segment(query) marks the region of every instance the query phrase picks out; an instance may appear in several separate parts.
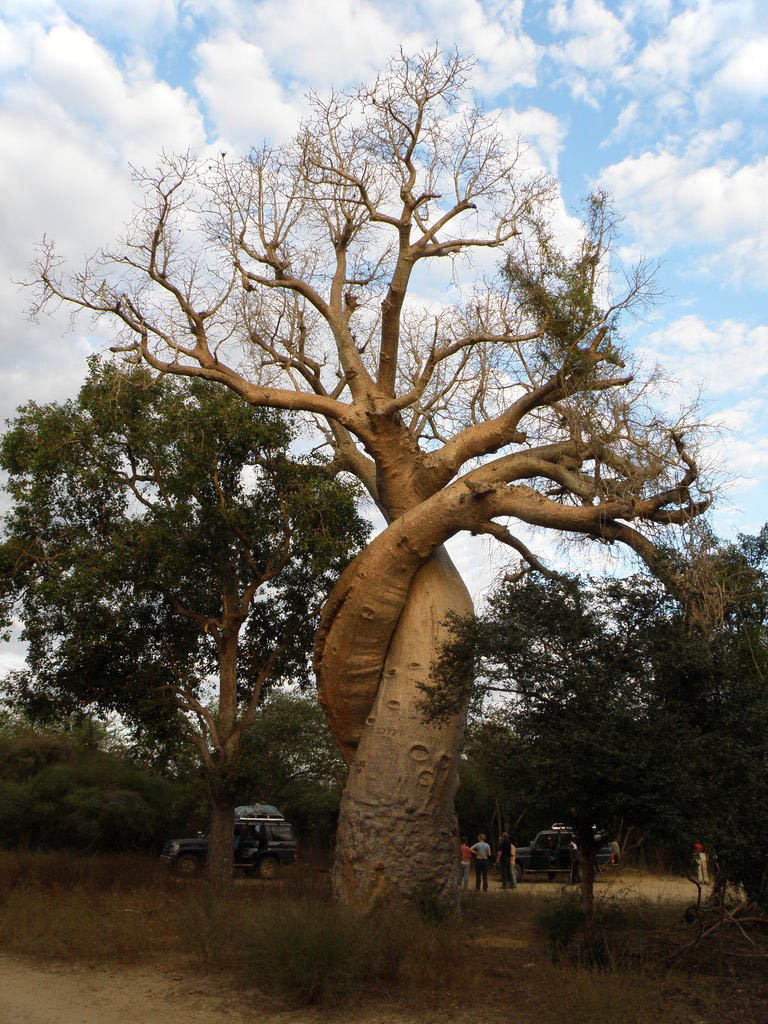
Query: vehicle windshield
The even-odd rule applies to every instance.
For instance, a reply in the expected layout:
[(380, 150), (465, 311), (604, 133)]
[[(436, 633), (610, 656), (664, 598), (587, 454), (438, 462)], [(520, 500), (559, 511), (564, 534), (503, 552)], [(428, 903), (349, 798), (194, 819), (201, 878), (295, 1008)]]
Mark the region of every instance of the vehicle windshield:
[(536, 838), (534, 846), (539, 849), (546, 849), (556, 846), (556, 836), (551, 833), (540, 833)]
[(272, 839), (278, 841), (288, 841), (292, 842), (294, 838), (292, 827), (289, 823), (280, 823), (278, 824), (271, 824)]

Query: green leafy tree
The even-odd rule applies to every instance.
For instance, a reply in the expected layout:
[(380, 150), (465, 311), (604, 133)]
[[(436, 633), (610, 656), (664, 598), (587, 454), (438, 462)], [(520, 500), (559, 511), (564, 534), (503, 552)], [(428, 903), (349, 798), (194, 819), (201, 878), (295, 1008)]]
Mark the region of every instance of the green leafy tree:
[[(504, 585), (493, 594), (482, 617), (454, 622), (455, 634), (435, 668), (434, 683), (425, 690), (425, 706), (430, 717), (441, 718), (468, 699), (481, 723), (474, 741), (496, 747), (485, 759), (493, 762), (492, 774), (516, 780), (532, 805), (574, 825), (582, 852), (582, 900), (588, 921), (592, 921), (595, 847), (594, 824), (614, 830), (622, 819), (668, 841), (689, 846), (693, 833), (701, 833), (718, 853), (725, 871), (757, 898), (761, 890), (766, 851), (768, 772), (764, 754), (768, 723), (768, 696), (764, 681), (764, 620), (759, 648), (731, 608), (725, 628), (706, 633), (691, 621), (687, 609), (654, 581), (640, 577), (584, 583), (558, 578), (525, 578)], [(757, 626), (756, 594), (739, 597)], [(761, 585), (756, 593), (764, 608), (765, 593)]]
[(195, 791), (190, 780), (170, 779), (142, 764), (108, 740), (100, 724), (85, 720), (79, 726), (36, 728), (18, 719), (0, 728), (0, 833), (3, 847), (62, 848), (109, 852), (141, 849), (157, 853), (170, 830), (176, 830), (194, 807)]
[(94, 362), (76, 401), (60, 405), (24, 405), (0, 444), (0, 463), (7, 473), (11, 509), (5, 519), (2, 559), (4, 614), (21, 616), (28, 648), (29, 674), (15, 681), (30, 709), (88, 707), (118, 711), (129, 720), (169, 736), (181, 729), (197, 746), (211, 790), (210, 869), (213, 880), (226, 881), (232, 872), (233, 812), (241, 741), (265, 687), (279, 681), (306, 677), (310, 650), (323, 598), (369, 529), (356, 513), (356, 492), (335, 480), (321, 461), (291, 457), (292, 430), (278, 412), (254, 410), (206, 380), (157, 379), (140, 367), (123, 377), (114, 367)]

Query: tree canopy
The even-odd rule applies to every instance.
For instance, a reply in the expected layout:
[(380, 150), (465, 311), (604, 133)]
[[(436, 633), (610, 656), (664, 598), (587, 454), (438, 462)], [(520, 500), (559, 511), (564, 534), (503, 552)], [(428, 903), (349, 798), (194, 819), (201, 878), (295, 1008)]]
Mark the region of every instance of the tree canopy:
[(127, 375), (95, 360), (76, 401), (58, 405), (23, 407), (0, 443), (0, 462), (7, 473), (12, 507), (5, 520), (2, 549), (4, 614), (21, 616), (30, 670), (15, 681), (27, 708), (40, 713), (48, 702), (56, 713), (89, 706), (116, 711), (140, 727), (172, 735), (181, 729), (196, 743), (213, 785), (231, 796), (240, 742), (265, 687), (286, 680), (307, 680), (309, 654), (324, 596), (370, 528), (356, 513), (356, 491), (334, 479), (321, 459), (291, 456), (292, 430), (277, 412), (255, 410), (205, 380), (158, 380), (140, 366)]
[(763, 535), (711, 551), (724, 583), (730, 578), (728, 605), (720, 627), (706, 632), (690, 621), (686, 608), (653, 580), (644, 577), (585, 581), (563, 578), (524, 578), (503, 584), (493, 593), (482, 616), (454, 623), (455, 633), (435, 667), (434, 682), (425, 688), (425, 708), (432, 717), (450, 715), (469, 701), (479, 727), (475, 738), (495, 775), (512, 781), (530, 809), (546, 812), (575, 826), (587, 857), (593, 852), (592, 825), (615, 832), (622, 821), (683, 852), (699, 836), (717, 856), (723, 876), (744, 885), (752, 898), (764, 898), (768, 783), (765, 742), (768, 731), (766, 580)]

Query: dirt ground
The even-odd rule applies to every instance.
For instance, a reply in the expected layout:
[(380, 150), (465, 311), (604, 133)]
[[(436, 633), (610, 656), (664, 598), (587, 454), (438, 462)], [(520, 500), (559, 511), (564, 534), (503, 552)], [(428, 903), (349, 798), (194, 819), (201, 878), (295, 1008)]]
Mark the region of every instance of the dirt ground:
[[(223, 997), (212, 978), (195, 974), (183, 965), (86, 967), (0, 956), (0, 1024), (158, 1024), (221, 1024), (222, 1019), (237, 1024), (253, 1021), (255, 1017), (264, 1024), (308, 1024), (321, 1018), (307, 1009), (291, 1013), (272, 1013), (256, 995), (233, 992)], [(596, 889), (599, 898), (638, 896), (660, 902), (685, 904), (694, 900), (696, 888), (684, 879), (623, 874), (600, 876)], [(345, 1008), (343, 1015), (344, 1024), (414, 1024), (414, 1019), (378, 1008)], [(546, 882), (525, 882), (521, 890), (546, 898), (559, 892), (559, 885)], [(494, 881), (488, 894), (469, 892), (464, 898), (470, 900), (514, 899), (514, 893), (502, 892)]]
[[(644, 874), (637, 871), (629, 870), (618, 872), (614, 869), (605, 869), (596, 877), (595, 892), (597, 899), (619, 896), (625, 898), (639, 897), (644, 899), (666, 903), (678, 903), (685, 904), (695, 902), (697, 894), (696, 885), (682, 877)], [(522, 883), (522, 891), (531, 891), (543, 895), (559, 892), (560, 888), (557, 882), (541, 881), (532, 882), (527, 880)]]
[[(211, 979), (199, 977), (184, 969), (174, 970), (132, 966), (91, 968), (48, 963), (38, 963), (0, 955), (0, 1024), (223, 1024), (252, 1024), (256, 1019), (262, 1024), (309, 1024), (320, 1019), (316, 1013), (305, 1009), (293, 1012), (265, 1013), (257, 998), (234, 993), (224, 1000)], [(344, 1015), (345, 1024), (413, 1024), (413, 1018), (364, 1009), (358, 1014), (346, 1008)]]

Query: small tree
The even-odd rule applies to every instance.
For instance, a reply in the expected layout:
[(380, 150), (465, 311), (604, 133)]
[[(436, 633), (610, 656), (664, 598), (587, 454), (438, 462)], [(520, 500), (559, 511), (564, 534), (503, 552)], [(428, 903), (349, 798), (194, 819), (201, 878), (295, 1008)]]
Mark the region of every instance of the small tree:
[[(343, 574), (326, 604), (316, 639), (314, 664), (321, 700), (350, 771), (341, 810), (335, 879), (336, 892), (358, 906), (433, 890), (445, 901), (455, 901), (455, 795), (464, 714), (433, 728), (424, 724), (415, 704), (443, 638), (446, 612), (470, 613), (471, 598), (442, 545), (461, 531), (486, 535), (536, 563), (516, 528), (521, 523), (629, 546), (657, 571), (663, 566), (651, 530), (688, 521), (710, 501), (698, 488), (694, 423), (687, 414), (670, 423), (650, 408), (648, 380), (636, 379), (619, 335), (621, 315), (653, 297), (652, 272), (644, 263), (622, 275), (612, 258), (616, 219), (605, 194), (588, 199), (581, 238), (564, 250), (552, 230), (553, 181), (526, 171), (520, 149), (471, 98), (468, 79), (471, 62), (436, 50), (396, 59), (375, 82), (348, 95), (312, 96), (310, 115), (290, 146), (256, 148), (248, 159), (198, 163), (189, 156), (165, 159), (157, 170), (137, 176), (145, 198), (124, 238), (72, 276), (65, 275), (52, 244), (45, 242), (34, 272), (40, 291), (34, 310), (62, 301), (114, 323), (121, 333), (113, 348), (168, 375), (202, 377), (226, 387), (254, 406), (302, 411), (315, 417), (338, 469), (357, 476), (388, 524)], [(443, 260), (454, 266), (454, 282), (439, 309), (420, 306), (412, 296), (420, 268)], [(471, 266), (470, 255), (498, 252), (498, 272), (482, 276)]]
[(161, 723), (166, 732), (182, 727), (199, 751), (211, 791), (210, 872), (216, 882), (232, 878), (233, 807), (241, 741), (265, 686), (282, 679), (306, 677), (308, 656), (323, 598), (369, 527), (356, 515), (354, 490), (337, 483), (320, 461), (290, 457), (291, 429), (277, 413), (256, 411), (207, 381), (156, 380), (139, 367), (126, 378), (114, 368), (94, 362), (76, 402), (40, 407), (32, 403), (22, 408), (0, 444), (0, 462), (7, 473), (11, 510), (6, 517), (2, 557), (5, 616), (18, 612), (24, 624), (30, 670), (26, 690), (33, 703), (47, 700), (58, 708), (89, 705), (118, 712), (141, 725)]

